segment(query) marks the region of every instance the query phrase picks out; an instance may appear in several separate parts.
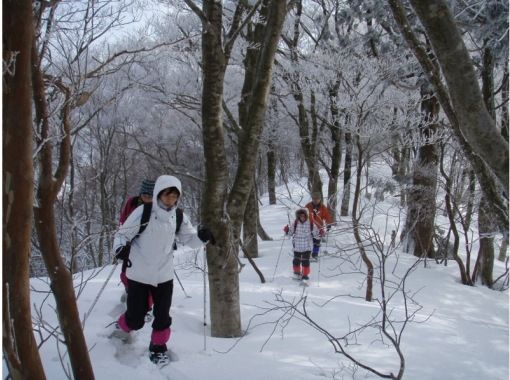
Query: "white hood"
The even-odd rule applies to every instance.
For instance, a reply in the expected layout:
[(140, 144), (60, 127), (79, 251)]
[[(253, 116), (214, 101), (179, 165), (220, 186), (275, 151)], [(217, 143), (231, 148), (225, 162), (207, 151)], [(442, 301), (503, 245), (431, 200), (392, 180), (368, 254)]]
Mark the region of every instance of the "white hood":
[(169, 175), (161, 175), (156, 179), (153, 195), (153, 204), (157, 204), (157, 197), (160, 192), (166, 188), (175, 187), (177, 188), (180, 194), (181, 197), (182, 195), (182, 190), (181, 183), (179, 179), (173, 176)]

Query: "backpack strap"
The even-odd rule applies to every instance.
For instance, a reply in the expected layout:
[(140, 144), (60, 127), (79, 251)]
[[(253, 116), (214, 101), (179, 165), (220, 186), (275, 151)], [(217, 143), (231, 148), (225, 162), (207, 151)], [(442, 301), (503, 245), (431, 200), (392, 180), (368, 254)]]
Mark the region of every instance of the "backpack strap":
[(176, 211), (176, 229), (175, 233), (178, 234), (180, 230), (183, 220), (183, 211), (181, 208), (177, 208)]
[[(176, 211), (176, 229), (175, 234), (176, 236), (179, 232), (183, 221), (183, 210), (179, 208), (177, 208)], [(177, 244), (175, 239), (174, 238), (173, 249), (176, 250), (177, 250)]]
[(147, 226), (150, 219), (150, 217), (152, 209), (152, 203), (144, 203), (143, 206), (143, 210), (138, 233), (135, 236), (131, 241), (132, 242), (143, 233)]
[[(146, 228), (150, 219), (151, 212), (152, 208), (152, 203), (144, 203), (143, 206), (143, 210), (139, 229), (137, 233), (131, 240), (128, 244), (130, 246), (133, 242), (135, 240), (141, 235)], [(131, 262), (129, 259), (129, 253), (128, 256), (126, 260), (123, 260), (122, 268), (122, 272), (126, 272), (126, 268), (131, 267)]]

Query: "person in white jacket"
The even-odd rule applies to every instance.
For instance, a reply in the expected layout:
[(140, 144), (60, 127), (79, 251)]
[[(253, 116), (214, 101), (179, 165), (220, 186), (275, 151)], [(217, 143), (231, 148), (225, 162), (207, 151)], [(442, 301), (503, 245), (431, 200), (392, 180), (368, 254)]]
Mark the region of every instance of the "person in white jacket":
[(118, 259), (129, 260), (130, 264), (125, 272), (128, 279), (127, 311), (118, 318), (117, 328), (125, 334), (131, 331), (140, 329), (144, 326), (148, 295), (151, 294), (154, 302), (153, 309), (154, 319), (152, 325), (153, 329), (149, 348), (151, 361), (159, 364), (168, 362), (167, 348), (166, 344), (170, 337), (172, 320), (169, 314), (172, 299), (174, 270), (173, 255), (175, 237), (181, 243), (197, 249), (207, 242), (215, 243), (211, 232), (206, 228), (199, 229), (198, 235), (185, 213), (177, 236), (175, 236), (177, 202), (182, 193), (180, 181), (175, 176), (163, 175), (157, 178), (154, 188), (152, 208), (149, 221), (143, 232), (132, 241), (139, 231), (143, 210), (143, 205), (136, 208), (119, 229), (115, 235), (114, 242), (114, 250)]

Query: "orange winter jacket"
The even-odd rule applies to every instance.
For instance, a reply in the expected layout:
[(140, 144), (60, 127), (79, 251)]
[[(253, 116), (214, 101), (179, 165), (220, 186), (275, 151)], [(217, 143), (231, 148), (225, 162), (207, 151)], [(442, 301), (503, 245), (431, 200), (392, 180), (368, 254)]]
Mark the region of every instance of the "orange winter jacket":
[(310, 216), (314, 222), (318, 227), (318, 228), (322, 228), (332, 223), (333, 221), (329, 211), (326, 206), (322, 204), (322, 202), (317, 205), (314, 205), (313, 202), (310, 202), (305, 206), (308, 210)]

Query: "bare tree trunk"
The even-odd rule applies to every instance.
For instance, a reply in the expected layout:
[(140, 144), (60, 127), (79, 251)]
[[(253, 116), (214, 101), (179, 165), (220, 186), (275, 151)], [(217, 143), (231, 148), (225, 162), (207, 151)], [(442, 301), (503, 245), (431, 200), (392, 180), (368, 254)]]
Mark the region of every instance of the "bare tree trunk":
[(337, 219), (337, 214), (338, 184), (342, 153), (342, 132), (340, 128), (338, 105), (336, 104), (338, 92), (339, 82), (329, 90), (330, 110), (333, 123), (329, 125), (333, 145), (331, 161), (331, 168), (329, 172), (328, 194), (327, 203), (328, 209), (334, 221)]
[(39, 131), (37, 142), (39, 150), (38, 158), (39, 164), (39, 177), (37, 183), (38, 188), (36, 196), (38, 206), (34, 208), (34, 220), (42, 254), (50, 279), (50, 286), (55, 298), (59, 322), (69, 354), (73, 374), (76, 379), (93, 379), (94, 376), (83, 332), (75, 296), (72, 277), (60, 253), (55, 225), (54, 204), (68, 171), (70, 165), (71, 147), (70, 125), (71, 95), (69, 90), (62, 84), (57, 82), (53, 83), (64, 96), (64, 101), (60, 113), (61, 125), (61, 139), (59, 148), (58, 165), (53, 173), (53, 143), (49, 137), (49, 113), (43, 76), (38, 63), (40, 62), (35, 39), (32, 44), (32, 68), (33, 94), (35, 109), (35, 117)]
[(206, 181), (204, 185), (202, 204), (202, 222), (209, 226), (215, 235), (217, 245), (207, 245), (207, 259), (209, 276), (211, 328), (211, 336), (226, 337), (240, 336), (241, 332), (239, 297), (239, 284), (236, 255), (238, 249), (231, 244), (231, 235), (224, 209), (226, 202), (228, 183), (228, 168), (224, 143), (224, 134), (222, 112), (223, 88), (225, 71), (228, 60), (222, 49), (222, 4), (211, 0), (203, 2), (203, 11), (202, 58), (203, 81), (202, 98), (202, 122)]
[[(318, 133), (316, 120), (313, 120), (315, 111), (315, 94), (311, 91), (311, 110), (312, 122), (310, 123), (306, 109), (303, 90), (300, 84), (300, 77), (299, 72), (295, 71), (292, 75), (286, 77), (290, 84), (293, 97), (297, 104), (298, 112), (297, 124), (298, 124), (301, 146), (305, 163), (307, 167), (308, 183), (308, 190), (311, 192), (320, 192), (322, 196), (322, 183), (319, 171), (318, 150)], [(291, 52), (291, 62), (297, 65), (299, 58), (298, 49), (298, 45), (300, 34), (300, 27), (302, 11), (302, 0), (296, 2), (295, 9), (296, 14), (294, 22), (294, 32), (292, 40), (286, 41)]]
[[(246, 38), (248, 43), (248, 46), (244, 61), (245, 75), (241, 95), (241, 99), (238, 105), (239, 115), (239, 140), (241, 141), (250, 130), (248, 126), (250, 117), (249, 110), (251, 102), (253, 87), (256, 81), (257, 67), (256, 68), (259, 54), (259, 48), (264, 36), (264, 26), (260, 23), (254, 25), (251, 21), (247, 26)], [(258, 216), (258, 207), (256, 190), (256, 180), (254, 174), (252, 188), (247, 202), (243, 218), (243, 252), (248, 254), (250, 258), (258, 258), (258, 242), (257, 238)], [(261, 19), (267, 17), (267, 1), (262, 7), (260, 14)], [(238, 144), (239, 158), (244, 154), (244, 148), (242, 144)]]
[(353, 144), (351, 134), (350, 132), (345, 132), (345, 151), (344, 172), (343, 191), (341, 207), (341, 216), (347, 216), (349, 212), (350, 194), (351, 171), (352, 161), (352, 156)]
[[(460, 275), (462, 284), (467, 285), (472, 285), (472, 281), (462, 260), (458, 254), (460, 243), (459, 234), (457, 228), (454, 209), (451, 202), (455, 200), (452, 196), (452, 179), (446, 172), (444, 168), (444, 147), (441, 148), (440, 167), (440, 171), (445, 181), (445, 205), (450, 225), (450, 227), (454, 237), (453, 248), (453, 256), (459, 268)], [(446, 241), (445, 247), (447, 256), (448, 253), (448, 241)]]
[(253, 183), (252, 189), (249, 196), (244, 215), (243, 222), (243, 252), (248, 253), (251, 258), (258, 258), (258, 220), (259, 222), (258, 213), (258, 205), (256, 193), (256, 187)]
[(498, 257), (498, 260), (502, 262), (505, 262), (506, 257), (509, 244), (509, 235), (508, 231), (504, 231), (503, 234), (503, 238)]
[(3, 356), (12, 379), (17, 380), (46, 379), (32, 328), (32, 320), (30, 300), (29, 267), (31, 230), (33, 215), (32, 211), (33, 195), (32, 125), (31, 90), (31, 46), (34, 37), (32, 23), (32, 0), (5, 0), (3, 4), (3, 226), (3, 308), (2, 312), (3, 334)]
[(216, 337), (236, 337), (241, 335), (239, 288), (239, 279), (237, 267), (241, 225), (250, 193), (253, 186), (253, 178), (269, 91), (274, 57), (285, 15), (285, 2), (275, 1), (265, 2), (263, 6), (268, 7), (264, 36), (259, 48), (256, 78), (247, 110), (250, 118), (240, 138), (241, 153), (235, 180), (229, 195), (228, 190), (228, 169), (225, 149), (222, 111), (224, 76), (232, 47), (238, 32), (245, 3), (239, 3), (234, 13), (232, 27), (226, 34), (225, 44), (223, 40), (222, 3), (214, 0), (204, 0), (202, 11), (190, 0), (185, 0), (188, 5), (202, 20), (202, 68), (203, 72), (202, 113), (203, 137), (206, 178), (204, 185), (202, 205), (202, 221), (210, 227), (216, 237), (217, 245), (207, 245), (207, 259), (209, 267), (211, 334)]
[(353, 230), (354, 236), (363, 261), (367, 268), (367, 272), (366, 279), (367, 283), (365, 300), (370, 302), (372, 301), (373, 287), (373, 280), (374, 268), (370, 259), (366, 253), (360, 233), (360, 223), (359, 223), (361, 215), (358, 217), (358, 211), (361, 188), (361, 181), (363, 166), (363, 150), (358, 136), (354, 136), (358, 150), (357, 153), (358, 155), (355, 190), (354, 195), (352, 212)]
[(438, 158), (435, 145), (426, 142), (434, 134), (437, 129), (436, 119), (439, 112), (439, 104), (433, 93), (427, 88), (429, 83), (422, 85), (421, 93), (422, 99), (421, 103), (422, 117), (421, 135), (424, 140), (424, 144), (419, 147), (413, 172), (413, 184), (408, 196), (408, 209), (405, 230), (412, 242), (410, 246), (415, 256), (420, 257), (434, 257), (434, 248), (433, 243), (436, 209), (437, 173), (437, 162)]
[(479, 277), (482, 284), (492, 289), (493, 281), (494, 249), (494, 230), (489, 206), (486, 198), (482, 197), (479, 206), (478, 214), (479, 244), (479, 249), (477, 259), (472, 277), (474, 283)]
[(276, 205), (276, 154), (274, 149), (274, 145), (270, 142), (268, 146), (267, 157), (268, 182), (269, 205)]
[[(480, 200), (478, 212), (479, 251), (475, 267), (473, 271), (473, 283), (477, 278), (481, 278), (482, 284), (492, 288), (493, 282), (494, 248), (494, 239), (495, 225), (492, 221), (493, 217), (490, 211), (490, 205), (487, 198), (484, 194)], [(490, 47), (485, 47), (483, 57), (482, 82), (482, 91), (484, 102), (492, 118), (495, 122), (494, 78), (493, 80), (494, 59)]]
[(502, 92), (501, 97), (502, 103), (501, 108), (502, 106), (501, 117), (501, 134), (506, 141), (509, 142), (509, 64), (508, 60), (505, 60), (505, 63), (503, 79), (501, 87), (502, 87)]

